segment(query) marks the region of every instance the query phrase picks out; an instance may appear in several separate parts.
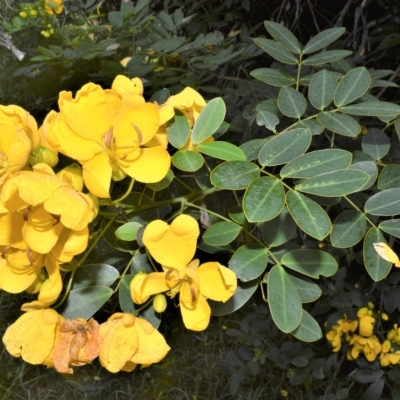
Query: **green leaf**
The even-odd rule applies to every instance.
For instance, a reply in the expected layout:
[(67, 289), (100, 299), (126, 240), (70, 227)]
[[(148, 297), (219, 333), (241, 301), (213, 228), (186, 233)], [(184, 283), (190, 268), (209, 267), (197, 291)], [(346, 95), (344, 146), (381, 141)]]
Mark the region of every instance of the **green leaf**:
[(229, 129), (230, 126), (231, 125), (224, 121), (213, 135), (214, 139), (218, 139), (220, 137)]
[(310, 119), (308, 120), (302, 120), (296, 124), (292, 126), (292, 129), (296, 129), (301, 128), (310, 130), (312, 135), (320, 135), (323, 131), (324, 129), (325, 128), (314, 119)]
[(364, 208), (365, 212), (373, 215), (384, 216), (391, 216), (395, 215), (400, 214), (400, 188), (390, 189), (384, 190), (375, 194), (366, 201)]
[(322, 112), (317, 115), (318, 122), (326, 128), (332, 131), (342, 135), (351, 137), (355, 137), (361, 132), (361, 128), (355, 119), (347, 115), (333, 112)]
[(235, 223), (223, 221), (222, 222), (218, 222), (212, 225), (207, 229), (203, 235), (203, 240), (208, 243), (215, 246), (219, 246), (228, 244), (235, 240), (239, 234), (241, 230), (241, 226)]
[(370, 75), (368, 71), (365, 67), (359, 67), (354, 69), (353, 69), (346, 74), (339, 83), (335, 93), (334, 100), (335, 106), (340, 107), (346, 105), (361, 97), (366, 93), (369, 88), (371, 83), (371, 79)]
[(297, 249), (299, 250), (294, 250), (284, 255), (281, 261), (284, 265), (293, 270), (310, 277), (318, 279), (320, 275), (327, 277), (329, 277), (335, 274), (338, 268), (338, 264), (335, 258), (327, 252), (315, 249)]
[(395, 122), (394, 126), (395, 125), (396, 132), (399, 139), (400, 141), (400, 117), (399, 117), (397, 118), (396, 118)]
[(331, 234), (331, 242), (334, 247), (341, 248), (348, 248), (353, 246), (357, 244), (363, 237), (365, 233), (367, 227), (367, 223), (365, 215), (361, 212), (356, 210), (346, 210), (339, 215), (334, 222)]
[(260, 68), (252, 71), (250, 73), (251, 76), (258, 80), (273, 86), (281, 87), (290, 86), (296, 83), (296, 79), (289, 75), (284, 72), (275, 69), (269, 68)]
[(381, 222), (379, 225), (379, 229), (380, 229), (389, 234), (398, 238), (400, 238), (400, 219), (392, 219)]
[(70, 292), (62, 307), (59, 311), (66, 319), (81, 318), (90, 319), (104, 304), (113, 294), (113, 290), (109, 287), (97, 286), (89, 286), (69, 291)]
[(343, 113), (356, 115), (363, 116), (394, 116), (400, 114), (400, 106), (389, 102), (377, 101), (370, 101), (362, 103), (341, 107), (340, 111)]
[(318, 299), (321, 295), (322, 291), (318, 285), (311, 281), (307, 278), (303, 276), (299, 277), (288, 273), (293, 283), (296, 288), (299, 295), (302, 303), (309, 303), (314, 301)]
[(320, 65), (329, 63), (343, 58), (348, 56), (352, 54), (352, 52), (347, 50), (328, 50), (330, 51), (325, 51), (312, 56), (304, 60), (303, 61), (303, 65)]
[(353, 169), (357, 169), (362, 171), (368, 174), (369, 175), (369, 179), (365, 185), (360, 189), (357, 191), (361, 191), (366, 189), (370, 187), (375, 183), (378, 173), (378, 169), (376, 163), (372, 161), (362, 161), (353, 164), (348, 168)]
[(246, 224), (247, 220), (246, 221), (245, 215), (241, 206), (234, 206), (230, 208), (229, 207), (228, 213), (229, 217), (235, 222), (238, 224), (242, 225)]
[(215, 316), (222, 316), (230, 314), (241, 308), (253, 295), (256, 290), (258, 286), (258, 280), (254, 280), (252, 281), (243, 283), (238, 281), (238, 286), (233, 296), (225, 303), (208, 300), (208, 302), (211, 308), (211, 314)]
[(302, 192), (327, 197), (333, 197), (344, 196), (357, 191), (365, 185), (369, 181), (369, 177), (365, 172), (358, 170), (345, 169), (345, 170), (334, 171), (319, 175), (309, 179), (295, 186), (295, 189)]
[(295, 330), (290, 333), (299, 340), (306, 342), (314, 342), (322, 338), (322, 332), (320, 327), (317, 321), (308, 313), (302, 308), (302, 316), (301, 321), (299, 325)]
[(259, 161), (262, 166), (272, 166), (284, 164), (303, 154), (310, 146), (312, 136), (310, 130), (300, 128), (284, 132), (278, 136), (274, 137), (265, 144), (262, 148), (259, 155)]
[(136, 240), (137, 234), (139, 229), (143, 227), (143, 225), (137, 222), (128, 222), (130, 223), (126, 223), (118, 228), (115, 232), (116, 237), (124, 241), (132, 241)]
[(290, 87), (284, 87), (280, 89), (278, 100), (278, 105), (279, 109), (284, 115), (295, 118), (300, 118), (304, 113), (306, 109), (307, 105), (307, 101), (301, 93)]
[(160, 191), (166, 188), (170, 185), (174, 178), (174, 174), (172, 170), (169, 170), (167, 174), (161, 181), (154, 183), (148, 183), (147, 186), (151, 189), (155, 191)]
[(294, 65), (297, 64), (298, 60), (293, 54), (284, 47), (275, 41), (263, 38), (255, 38), (252, 40), (268, 54), (272, 57), (281, 62), (286, 64), (290, 64)]
[(123, 16), (121, 12), (117, 11), (112, 11), (108, 13), (108, 20), (112, 26), (117, 27), (121, 27), (123, 24)]
[(243, 143), (240, 147), (245, 154), (246, 156), (246, 161), (252, 161), (258, 158), (260, 151), (264, 144), (272, 138), (272, 136), (271, 136), (264, 139), (257, 139), (251, 140), (248, 142)]
[(398, 165), (389, 165), (385, 167), (384, 167), (379, 177), (377, 187), (381, 190), (383, 190), (395, 188), (400, 188), (400, 166)]
[[(118, 250), (125, 252), (131, 252), (137, 249), (138, 247), (137, 242), (130, 242), (122, 241), (116, 237), (114, 232), (122, 225), (114, 221), (104, 233), (104, 238), (109, 245)], [(103, 219), (101, 226), (102, 230), (104, 230), (109, 222), (107, 219)]]
[(192, 136), (192, 140), (194, 145), (199, 144), (209, 137), (213, 135), (218, 129), (222, 123), (225, 117), (226, 111), (226, 107), (224, 102), (222, 98), (218, 97), (213, 99), (208, 102), (201, 112), (197, 118), (193, 127)]
[(175, 114), (173, 118), (166, 123), (166, 127), (167, 137), (169, 142), (173, 146), (178, 149), (182, 148), (187, 142), (189, 138), (190, 134), (190, 125), (186, 116), (182, 112), (178, 110), (174, 110)]
[(321, 240), (325, 238), (330, 233), (332, 226), (329, 218), (325, 211), (316, 202), (293, 190), (289, 190), (286, 195), (287, 199), (286, 201), (288, 209), (298, 226), (305, 232), (316, 239)]
[(386, 241), (383, 235), (378, 228), (370, 228), (366, 234), (364, 239), (363, 248), (363, 256), (366, 269), (369, 274), (374, 281), (377, 282), (385, 278), (389, 274), (392, 264), (381, 257), (379, 255), (375, 250), (372, 243), (377, 243), (381, 242), (386, 243)]
[(247, 219), (250, 222), (257, 222), (270, 220), (278, 215), (283, 209), (285, 201), (285, 193), (282, 182), (278, 179), (274, 177), (263, 177), (255, 179), (251, 182), (246, 191), (243, 198), (243, 209)]
[(268, 301), (272, 318), (279, 329), (286, 333), (291, 332), (299, 326), (302, 314), (302, 309), (300, 297), (290, 277), (280, 265), (273, 266), (268, 275)]
[(76, 270), (73, 279), (72, 290), (90, 286), (111, 286), (119, 276), (118, 270), (112, 266), (107, 264), (99, 264), (88, 264), (80, 267)]
[(246, 156), (240, 148), (233, 144), (228, 142), (220, 141), (216, 141), (214, 142), (206, 143), (197, 145), (196, 149), (202, 153), (213, 157), (219, 159), (226, 161), (246, 161)]
[(388, 152), (390, 148), (390, 141), (385, 133), (384, 133), (378, 129), (374, 128), (370, 128), (364, 136), (361, 144), (363, 152), (369, 155), (372, 159), (377, 160), (381, 160)]
[(352, 159), (352, 154), (348, 151), (337, 149), (328, 149), (324, 150), (318, 150), (302, 155), (286, 164), (280, 171), (280, 175), (284, 178), (286, 177), (291, 178), (310, 178), (322, 174), (348, 168)]
[(292, 32), (286, 28), (282, 25), (278, 23), (270, 21), (265, 21), (264, 23), (265, 27), (270, 34), (273, 38), (287, 49), (295, 53), (301, 53), (301, 47), (299, 42)]
[(264, 271), (267, 265), (268, 259), (268, 250), (264, 247), (260, 245), (256, 244), (251, 244), (249, 245), (244, 245), (240, 247), (235, 252), (231, 258), (229, 262), (229, 268), (234, 271), (239, 279), (244, 282), (250, 281), (259, 277)]
[(134, 275), (125, 275), (125, 276), (121, 278), (121, 282), (119, 288), (119, 301), (121, 310), (125, 313), (133, 313), (136, 309), (135, 305), (132, 300), (130, 289), (130, 283), (133, 278), (136, 274)]
[(264, 126), (271, 131), (275, 133), (276, 129), (275, 128), (278, 123), (279, 125), (279, 118), (274, 114), (268, 111), (263, 110), (257, 113), (257, 124), (260, 126)]
[(229, 162), (225, 162), (219, 165), (211, 172), (210, 179), (212, 184), (217, 187), (234, 190), (246, 189), (249, 184), (255, 179), (259, 177), (260, 171), (257, 165), (250, 162), (242, 161), (233, 161)]
[(271, 247), (275, 247), (287, 242), (293, 237), (296, 231), (297, 226), (291, 215), (286, 207), (284, 207), (281, 213), (273, 219), (269, 221), (264, 222), (262, 229), (262, 235), (264, 243)]
[(322, 31), (307, 42), (303, 50), (303, 54), (311, 53), (319, 50), (327, 46), (331, 43), (335, 41), (345, 32), (345, 28), (341, 27), (332, 28)]
[(310, 101), (313, 106), (317, 109), (322, 110), (328, 106), (334, 98), (335, 92), (337, 85), (337, 80), (333, 74), (326, 70), (322, 70), (315, 74), (310, 84), (308, 95)]
[(172, 158), (172, 164), (179, 169), (183, 171), (192, 172), (199, 170), (204, 163), (204, 159), (202, 155), (193, 151), (189, 150), (180, 150), (174, 154)]

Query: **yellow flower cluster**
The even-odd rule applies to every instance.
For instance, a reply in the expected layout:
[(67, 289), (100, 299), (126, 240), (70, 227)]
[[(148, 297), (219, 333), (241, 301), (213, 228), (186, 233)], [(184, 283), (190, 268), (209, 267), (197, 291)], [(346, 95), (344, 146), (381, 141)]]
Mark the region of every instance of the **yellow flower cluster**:
[[(374, 329), (377, 316), (372, 303), (368, 303), (368, 307), (363, 307), (359, 309), (357, 315), (358, 321), (347, 320), (346, 315), (341, 319), (327, 332), (326, 337), (333, 347), (333, 352), (337, 352), (341, 349), (343, 337), (348, 344), (349, 348), (347, 354), (347, 360), (356, 360), (362, 353), (369, 362), (375, 361), (378, 356), (382, 367), (400, 363), (400, 329), (396, 323), (388, 333), (382, 344), (379, 339), (374, 333)], [(381, 315), (382, 320), (388, 320), (387, 314), (383, 313)], [(358, 329), (358, 334), (354, 332)]]
[(197, 221), (191, 216), (182, 214), (173, 220), (170, 226), (162, 220), (152, 221), (146, 228), (143, 235), (143, 242), (150, 254), (163, 267), (163, 272), (156, 272), (148, 274), (139, 274), (132, 280), (130, 286), (132, 298), (135, 303), (144, 304), (152, 295), (165, 292), (173, 299), (179, 292), (180, 309), (186, 328), (196, 331), (201, 331), (207, 328), (211, 314), (211, 309), (206, 299), (225, 302), (230, 299), (237, 289), (237, 281), (236, 274), (231, 270), (221, 265), (217, 262), (208, 262), (200, 265), (199, 259), (192, 260), (195, 253), (197, 240), (199, 233), (199, 227)]
[(162, 335), (147, 321), (127, 313), (115, 313), (105, 322), (99, 325), (93, 318), (88, 321), (82, 318), (67, 320), (51, 308), (44, 308), (37, 301), (36, 304), (24, 305), (23, 310), (28, 311), (6, 330), (3, 339), (7, 351), (15, 357), (22, 357), (25, 361), (35, 365), (40, 364), (55, 368), (60, 373), (73, 373), (71, 366), (80, 366), (91, 362), (98, 357), (102, 366), (111, 372), (125, 371), (129, 372), (136, 368), (137, 364), (141, 364), (143, 368), (159, 361), (164, 358), (170, 349)]

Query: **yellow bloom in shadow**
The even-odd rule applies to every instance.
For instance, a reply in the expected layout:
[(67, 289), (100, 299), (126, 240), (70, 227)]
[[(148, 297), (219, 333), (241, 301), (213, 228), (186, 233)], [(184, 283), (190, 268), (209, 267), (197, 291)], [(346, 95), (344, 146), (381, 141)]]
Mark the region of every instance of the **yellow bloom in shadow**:
[[(47, 14), (51, 15), (55, 14), (53, 13), (60, 14), (63, 10), (63, 0), (45, 0), (45, 2), (44, 9)], [(53, 8), (53, 7), (48, 4), (53, 3), (58, 7)]]
[(170, 349), (162, 335), (147, 321), (141, 318), (134, 317), (131, 313), (116, 313), (111, 316), (108, 321), (100, 325), (99, 333), (102, 338), (102, 343), (99, 356), (101, 365), (109, 371), (115, 373), (122, 370), (129, 372), (135, 369), (138, 364), (142, 364), (142, 368), (147, 367), (162, 360), (166, 355)]
[(12, 325), (8, 327), (3, 337), (3, 342), (8, 352), (15, 357), (22, 357), (24, 361), (33, 364), (43, 364), (49, 366), (53, 366), (53, 352), (56, 342), (60, 335), (59, 328), (65, 319), (54, 310), (47, 308), (42, 308), (39, 304), (39, 309), (31, 309), (20, 317)]
[(363, 353), (368, 361), (373, 362), (381, 351), (381, 345), (378, 338), (374, 334), (369, 337), (363, 337), (358, 335), (354, 335), (349, 344), (354, 347), (348, 350), (347, 357), (350, 360), (356, 360), (359, 356), (360, 353)]

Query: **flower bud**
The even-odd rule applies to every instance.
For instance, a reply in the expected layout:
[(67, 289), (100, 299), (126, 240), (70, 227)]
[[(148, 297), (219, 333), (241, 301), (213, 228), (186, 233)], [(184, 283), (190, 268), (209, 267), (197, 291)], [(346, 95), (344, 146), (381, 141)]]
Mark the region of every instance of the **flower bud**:
[(43, 31), (45, 30), (41, 31), (41, 35), (45, 37), (45, 38), (49, 38), (50, 37), (50, 33), (47, 31)]
[(57, 165), (58, 161), (58, 154), (54, 151), (50, 149), (43, 146), (42, 145), (39, 149), (32, 151), (32, 152), (29, 157), (29, 163), (32, 167), (38, 163), (44, 163), (48, 165), (53, 168), (53, 167)]
[(25, 11), (21, 11), (19, 14), (20, 17), (23, 18), (27, 18), (28, 16), (27, 12)]
[(158, 313), (160, 313), (164, 312), (167, 306), (167, 303), (166, 298), (164, 294), (159, 294), (155, 296), (153, 302), (153, 306), (154, 310)]
[(31, 9), (33, 10), (30, 10), (29, 14), (33, 17), (37, 16), (38, 14), (37, 10)]
[(375, 307), (373, 303), (372, 302), (368, 302), (368, 307), (373, 310)]
[(382, 313), (381, 316), (382, 320), (387, 321), (389, 320), (389, 316), (385, 313)]

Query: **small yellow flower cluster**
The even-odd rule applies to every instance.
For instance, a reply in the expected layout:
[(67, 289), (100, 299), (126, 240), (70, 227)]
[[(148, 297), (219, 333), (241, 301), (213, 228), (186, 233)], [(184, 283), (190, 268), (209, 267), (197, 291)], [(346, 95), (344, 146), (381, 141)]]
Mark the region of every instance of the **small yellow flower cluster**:
[[(347, 360), (356, 360), (362, 352), (369, 362), (373, 362), (379, 356), (381, 366), (388, 366), (400, 363), (400, 329), (397, 324), (388, 332), (386, 340), (382, 343), (374, 333), (375, 324), (378, 314), (375, 312), (373, 303), (368, 303), (368, 307), (363, 307), (359, 309), (357, 313), (358, 321), (347, 320), (346, 315), (341, 319), (327, 332), (326, 337), (333, 347), (333, 352), (337, 352), (341, 349), (343, 333), (345, 341), (350, 345), (347, 354)], [(390, 318), (384, 313), (380, 313), (380, 318), (386, 321)], [(358, 334), (354, 332), (358, 329)]]
[[(179, 292), (180, 309), (186, 328), (196, 331), (201, 331), (207, 328), (211, 314), (211, 309), (207, 302), (207, 299), (224, 302), (230, 299), (236, 291), (237, 285), (236, 273), (217, 262), (208, 262), (200, 265), (199, 259), (192, 260), (195, 253), (199, 229), (197, 221), (189, 215), (181, 214), (169, 225), (161, 220), (152, 221), (145, 229), (143, 237), (143, 242), (150, 254), (163, 267), (163, 272), (156, 272), (148, 274), (139, 274), (135, 276), (130, 285), (132, 299), (135, 303), (144, 304), (152, 295), (165, 292), (173, 299)], [(155, 311), (160, 311), (166, 308), (165, 301), (156, 296), (154, 300)]]
[(63, 11), (64, 7), (63, 6), (63, 0), (45, 0), (44, 3), (44, 9), (47, 14), (51, 15), (55, 14), (53, 13), (59, 14)]
[(15, 357), (22, 357), (25, 361), (35, 365), (42, 364), (48, 367), (53, 367), (60, 373), (73, 373), (71, 366), (80, 366), (91, 362), (98, 357), (102, 366), (111, 372), (125, 371), (129, 372), (136, 368), (137, 364), (141, 364), (142, 368), (147, 367), (162, 360), (170, 349), (162, 335), (147, 321), (127, 313), (115, 313), (105, 322), (99, 325), (93, 318), (88, 321), (82, 318), (67, 320), (53, 309), (44, 307), (37, 303), (23, 306), (23, 310), (28, 311), (6, 330), (3, 339), (7, 351)]

